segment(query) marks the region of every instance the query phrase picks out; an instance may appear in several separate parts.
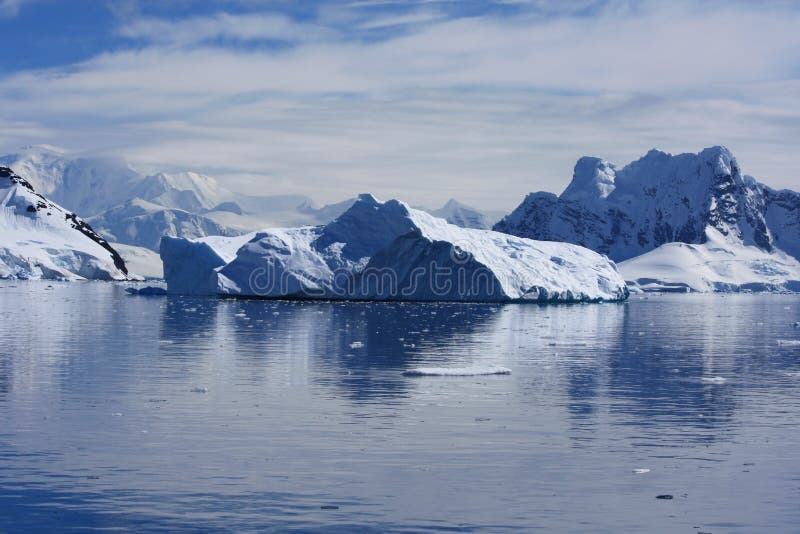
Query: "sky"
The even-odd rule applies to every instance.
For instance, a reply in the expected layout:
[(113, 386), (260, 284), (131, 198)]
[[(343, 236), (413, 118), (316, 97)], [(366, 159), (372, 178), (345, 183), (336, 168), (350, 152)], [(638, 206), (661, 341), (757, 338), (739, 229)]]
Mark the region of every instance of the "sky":
[(728, 145), (745, 172), (774, 187), (800, 188), (795, 159), (800, 147), (800, 1), (469, 0), (222, 0), (217, 2), (186, 0), (0, 0), (0, 153), (10, 153), (27, 144), (51, 144), (79, 153), (123, 155), (144, 172), (192, 170), (212, 175), (228, 188), (257, 195), (306, 193), (322, 205), (364, 192), (435, 208), (451, 197), (485, 209), (511, 210), (529, 191), (562, 191), (570, 180), (575, 160), (587, 154), (625, 165), (655, 147), (671, 153), (696, 152), (707, 146)]

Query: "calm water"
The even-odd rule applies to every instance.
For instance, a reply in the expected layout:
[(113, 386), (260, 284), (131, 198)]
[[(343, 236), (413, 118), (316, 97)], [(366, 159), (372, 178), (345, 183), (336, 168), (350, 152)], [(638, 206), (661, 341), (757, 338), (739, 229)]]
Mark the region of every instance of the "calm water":
[[(800, 339), (800, 296), (653, 296), (619, 304), (563, 306), (305, 303), (131, 297), (113, 284), (3, 283), (0, 289), (0, 531), (186, 530), (358, 532), (411, 531), (678, 532), (800, 532), (800, 347), (777, 342)], [(510, 376), (462, 377), (404, 377), (403, 370), (428, 364), (439, 366), (494, 364), (511, 368)], [(722, 384), (702, 382), (704, 376), (728, 379)]]

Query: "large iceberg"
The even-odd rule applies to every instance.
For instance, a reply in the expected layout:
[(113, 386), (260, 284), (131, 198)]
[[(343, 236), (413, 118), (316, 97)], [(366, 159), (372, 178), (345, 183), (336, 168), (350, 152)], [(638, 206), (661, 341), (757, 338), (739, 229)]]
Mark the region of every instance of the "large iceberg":
[(380, 202), (370, 195), (362, 195), (344, 214), (325, 226), (267, 230), (231, 238), (219, 237), (195, 239), (163, 238), (160, 251), (169, 293), (220, 295), (273, 298), (326, 299), (572, 302), (583, 301), (615, 301), (627, 298), (628, 290), (614, 263), (602, 255), (576, 245), (535, 241), (486, 230), (461, 228), (395, 200)]

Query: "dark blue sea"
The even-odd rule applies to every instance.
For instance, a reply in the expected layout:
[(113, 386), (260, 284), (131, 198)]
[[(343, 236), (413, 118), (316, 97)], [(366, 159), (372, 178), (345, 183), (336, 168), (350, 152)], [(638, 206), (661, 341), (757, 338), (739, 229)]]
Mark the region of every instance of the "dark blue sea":
[[(625, 304), (557, 305), (319, 303), (129, 296), (119, 284), (2, 282), (0, 286), (0, 532), (178, 531), (197, 532), (483, 532), (736, 533), (800, 531), (800, 327), (800, 297), (785, 295), (635, 295)], [(454, 368), (508, 367), (510, 376), (404, 376), (404, 371), (421, 366)]]

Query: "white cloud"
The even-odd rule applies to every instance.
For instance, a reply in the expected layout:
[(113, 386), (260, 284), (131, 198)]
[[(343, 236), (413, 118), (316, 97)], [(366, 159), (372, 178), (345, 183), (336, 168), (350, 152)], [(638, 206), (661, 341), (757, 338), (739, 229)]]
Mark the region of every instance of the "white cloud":
[[(775, 185), (792, 185), (795, 155), (800, 145), (800, 82), (796, 80), (800, 36), (795, 32), (800, 16), (788, 6), (769, 9), (719, 5), (707, 10), (681, 3), (668, 7), (651, 3), (634, 11), (616, 3), (592, 18), (525, 15), (514, 18), (481, 17), (429, 22), (404, 35), (377, 42), (273, 15), (218, 15), (170, 24), (149, 18), (131, 22), (121, 31), (152, 44), (142, 49), (105, 54), (67, 69), (23, 73), (0, 81), (0, 119), (28, 124), (28, 131), (18, 143), (32, 141), (119, 151), (146, 165), (185, 167), (220, 175), (236, 187), (266, 193), (301, 192), (328, 202), (365, 190), (431, 205), (453, 197), (488, 207), (512, 208), (529, 190), (564, 188), (576, 158), (589, 152), (624, 164), (654, 146), (671, 151), (696, 151), (708, 145), (728, 144), (740, 158), (745, 171)], [(244, 41), (274, 39), (290, 41), (293, 46), (274, 50), (211, 46), (213, 39)], [(380, 27), (386, 19), (373, 18), (356, 22)], [(13, 140), (6, 134), (0, 142), (7, 150)]]

